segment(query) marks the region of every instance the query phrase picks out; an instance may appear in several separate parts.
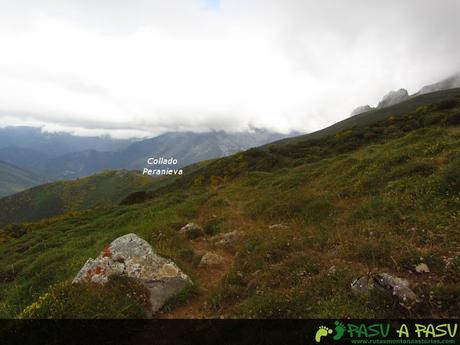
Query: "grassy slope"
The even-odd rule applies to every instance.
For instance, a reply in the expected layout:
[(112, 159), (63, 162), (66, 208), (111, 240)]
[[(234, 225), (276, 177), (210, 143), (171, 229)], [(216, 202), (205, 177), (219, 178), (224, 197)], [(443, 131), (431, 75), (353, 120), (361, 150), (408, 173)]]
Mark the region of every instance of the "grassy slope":
[(78, 211), (102, 205), (109, 206), (119, 203), (121, 199), (131, 192), (140, 189), (144, 189), (153, 182), (151, 178), (135, 172), (124, 172), (108, 171), (96, 175), (71, 181), (60, 181), (35, 187), (13, 195), (0, 199), (0, 224), (17, 223), (31, 221), (35, 221), (73, 211)]
[[(203, 164), (187, 175), (152, 191), (147, 202), (97, 210), (32, 225), (27, 234), (18, 239), (7, 239), (0, 247), (0, 316), (15, 316), (47, 290), (49, 286), (72, 278), (88, 257), (95, 257), (105, 245), (118, 236), (133, 232), (147, 239), (160, 254), (172, 258), (198, 284), (198, 291), (185, 302), (192, 310), (187, 316), (286, 317), (457, 317), (460, 309), (460, 255), (459, 251), (460, 185), (460, 97), (456, 103), (450, 102), (405, 111), (405, 116), (389, 118), (364, 128), (353, 128), (322, 139), (272, 147), (270, 151), (253, 150)], [(243, 235), (235, 245), (224, 250), (233, 263), (221, 269), (222, 278), (216, 286), (204, 289), (210, 274), (197, 267), (200, 254), (193, 250), (201, 246), (218, 251), (207, 241), (188, 241), (176, 231), (190, 220), (203, 224), (209, 233), (237, 230)], [(349, 289), (352, 278), (372, 272), (386, 272), (409, 279), (420, 301), (412, 310), (406, 310), (388, 295), (374, 294), (368, 299), (354, 296)], [(423, 259), (433, 273), (421, 275), (414, 273), (414, 268)], [(286, 227), (268, 228), (282, 222)], [(167, 316), (183, 316), (173, 311)]]
[(0, 198), (4, 196), (19, 192), (27, 188), (29, 188), (40, 183), (41, 179), (31, 173), (19, 168), (9, 164), (0, 161)]

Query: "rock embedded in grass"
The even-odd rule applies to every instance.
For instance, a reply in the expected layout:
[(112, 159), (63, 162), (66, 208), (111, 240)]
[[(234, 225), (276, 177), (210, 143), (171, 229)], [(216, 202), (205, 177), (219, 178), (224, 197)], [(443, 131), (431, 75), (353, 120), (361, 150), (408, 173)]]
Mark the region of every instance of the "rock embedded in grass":
[(179, 233), (183, 234), (189, 239), (193, 239), (204, 236), (204, 231), (202, 227), (194, 223), (188, 223), (179, 230)]
[(287, 229), (288, 227), (287, 225), (283, 223), (278, 223), (280, 224), (273, 224), (268, 227), (270, 229)]
[(221, 256), (217, 254), (209, 252), (208, 252), (202, 256), (199, 266), (200, 267), (213, 267), (221, 265), (224, 261), (224, 258)]
[(220, 246), (230, 246), (234, 244), (238, 239), (240, 236), (240, 232), (239, 232), (235, 230), (230, 232), (219, 234), (214, 236), (210, 239), (213, 244)]
[(374, 278), (376, 285), (385, 289), (386, 289), (399, 299), (400, 304), (406, 307), (408, 307), (415, 303), (417, 298), (414, 292), (409, 288), (409, 282), (405, 279), (397, 277), (394, 277), (386, 273), (377, 274)]
[(155, 253), (149, 243), (134, 234), (128, 234), (115, 239), (107, 248), (106, 247), (96, 259), (89, 259), (84, 265), (74, 279), (72, 283), (90, 282), (98, 284), (105, 284), (112, 275), (124, 276), (137, 279), (149, 290), (152, 308), (151, 312), (153, 313), (159, 310), (169, 298), (179, 293), (186, 287), (192, 283), (189, 277), (181, 271), (175, 263), (162, 257)]
[(430, 273), (430, 270), (428, 266), (424, 263), (421, 263), (415, 267), (416, 272), (419, 273)]
[(357, 295), (368, 293), (373, 287), (373, 284), (369, 282), (369, 280), (367, 276), (362, 276), (362, 277), (354, 279), (351, 284), (351, 288), (353, 293)]
[(389, 292), (398, 299), (399, 303), (403, 306), (409, 308), (417, 301), (417, 295), (409, 288), (409, 282), (405, 279), (393, 276), (387, 273), (374, 274), (371, 280), (366, 276), (354, 279), (351, 285), (352, 292), (357, 295), (366, 295), (376, 288), (379, 288)]

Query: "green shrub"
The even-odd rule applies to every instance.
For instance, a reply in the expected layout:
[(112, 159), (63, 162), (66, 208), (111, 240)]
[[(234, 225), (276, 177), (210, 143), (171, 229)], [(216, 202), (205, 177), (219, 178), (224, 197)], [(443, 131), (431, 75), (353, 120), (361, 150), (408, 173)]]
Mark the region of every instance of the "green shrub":
[(446, 271), (447, 279), (458, 284), (460, 284), (460, 256), (456, 256), (456, 257), (451, 258), (447, 265), (446, 266)]
[(321, 222), (327, 220), (332, 215), (334, 208), (332, 204), (327, 200), (321, 197), (317, 198), (307, 197), (299, 193), (291, 193), (284, 195), (276, 195), (268, 196), (256, 202), (250, 210), (251, 214), (256, 217), (260, 216), (270, 221), (276, 222), (283, 221), (289, 221), (293, 220), (308, 223)]
[(190, 285), (192, 284), (190, 284), (179, 293), (175, 295), (167, 300), (162, 308), (163, 311), (171, 311), (177, 308), (182, 305), (186, 302), (192, 297), (197, 295), (198, 293), (198, 288), (196, 284)]
[(447, 167), (442, 175), (439, 188), (440, 192), (444, 195), (455, 195), (460, 194), (460, 156), (449, 163)]
[(212, 236), (217, 234), (222, 231), (222, 230), (224, 226), (224, 222), (225, 220), (221, 218), (213, 218), (206, 223), (205, 224), (203, 228), (206, 235)]
[(192, 266), (197, 267), (200, 262), (201, 258), (201, 256), (197, 255), (193, 249), (183, 249), (179, 251), (179, 257), (183, 260), (187, 262), (192, 264)]
[(422, 162), (410, 162), (405, 164), (394, 169), (389, 175), (393, 178), (404, 177), (414, 175), (418, 175), (426, 177), (431, 175), (436, 171), (436, 166), (433, 164)]
[(6, 225), (1, 231), (7, 235), (8, 236), (14, 238), (19, 238), (25, 235), (27, 232), (25, 228), (23, 226), (15, 224), (8, 224), (10, 225)]
[(380, 197), (376, 197), (367, 202), (356, 206), (349, 217), (349, 221), (353, 223), (361, 221), (376, 220), (382, 219), (394, 224), (399, 222), (401, 218), (401, 210), (396, 207), (393, 203), (387, 202), (384, 198)]
[(446, 119), (446, 124), (450, 126), (455, 126), (460, 125), (460, 112), (455, 112), (457, 113), (450, 114)]
[(148, 198), (148, 194), (144, 191), (139, 191), (130, 194), (123, 199), (120, 203), (120, 205), (131, 205), (133, 204), (145, 202)]
[(457, 106), (458, 103), (456, 99), (448, 99), (441, 101), (435, 105), (435, 108), (438, 110), (442, 110), (451, 109)]
[(21, 318), (99, 318), (104, 319), (108, 318), (112, 319), (125, 318), (145, 318), (150, 307), (149, 296), (149, 291), (135, 280), (130, 278), (116, 276), (112, 276), (105, 285), (85, 283), (73, 284), (69, 282), (59, 283), (54, 285), (36, 301), (24, 309), (19, 316)]

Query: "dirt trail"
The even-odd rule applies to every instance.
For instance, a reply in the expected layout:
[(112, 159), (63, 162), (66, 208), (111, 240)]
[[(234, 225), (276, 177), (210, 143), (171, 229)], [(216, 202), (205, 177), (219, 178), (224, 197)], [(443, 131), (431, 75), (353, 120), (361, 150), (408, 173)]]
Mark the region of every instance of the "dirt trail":
[[(202, 237), (195, 240), (191, 240), (190, 244), (195, 252), (200, 255), (209, 252), (220, 255), (224, 260), (221, 265), (212, 267), (197, 267), (194, 272), (199, 284), (199, 290), (197, 295), (190, 297), (186, 303), (169, 312), (160, 312), (157, 316), (160, 318), (206, 318), (211, 316), (206, 313), (205, 304), (209, 299), (213, 292), (217, 290), (222, 280), (232, 267), (236, 248), (238, 248), (241, 238), (235, 241), (227, 248), (213, 244), (209, 237)], [(214, 218), (225, 218), (230, 225), (226, 232), (230, 232), (235, 230), (242, 235), (250, 229), (269, 226), (265, 224), (258, 224), (253, 221), (246, 218), (244, 210), (245, 204), (240, 201), (235, 202), (227, 199), (229, 206), (219, 210), (202, 207), (200, 214), (196, 221), (197, 224), (203, 224), (208, 220)]]
[(233, 256), (227, 252), (221, 249), (216, 247), (205, 238), (201, 238), (190, 242), (190, 243), (196, 253), (203, 254), (207, 252), (218, 254), (224, 259), (223, 263), (217, 266), (207, 267), (198, 267), (195, 272), (197, 278), (200, 284), (198, 294), (190, 298), (185, 304), (180, 306), (174, 310), (169, 312), (162, 312), (158, 314), (158, 318), (166, 318), (170, 319), (175, 318), (186, 318), (206, 318), (206, 312), (204, 306), (211, 294), (219, 285), (222, 279), (230, 268), (233, 260)]

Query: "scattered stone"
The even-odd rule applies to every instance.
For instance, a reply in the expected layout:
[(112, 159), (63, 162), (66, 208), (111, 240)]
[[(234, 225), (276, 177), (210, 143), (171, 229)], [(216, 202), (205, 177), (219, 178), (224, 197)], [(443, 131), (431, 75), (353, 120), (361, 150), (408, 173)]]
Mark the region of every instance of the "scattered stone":
[(335, 274), (337, 270), (336, 271), (336, 266), (335, 265), (331, 266), (328, 270), (328, 275), (330, 276)]
[(392, 292), (392, 295), (396, 296), (399, 300), (401, 305), (408, 306), (416, 302), (416, 296), (414, 292), (409, 288), (409, 282), (405, 279), (397, 277), (394, 277), (386, 273), (377, 274), (374, 278), (376, 285)]
[(357, 295), (364, 295), (376, 288), (380, 288), (390, 292), (393, 296), (397, 297), (402, 306), (409, 308), (416, 302), (417, 298), (414, 292), (409, 287), (409, 282), (405, 279), (394, 277), (386, 273), (375, 274), (371, 279), (366, 276), (363, 276), (352, 281), (351, 286), (352, 292)]
[(369, 282), (369, 281), (368, 277), (364, 276), (362, 276), (362, 277), (354, 279), (351, 284), (351, 288), (353, 293), (357, 295), (361, 295), (367, 293), (373, 288), (373, 284)]
[(430, 273), (430, 270), (428, 266), (424, 263), (421, 263), (415, 267), (416, 272), (419, 273)]
[(215, 245), (222, 246), (230, 246), (234, 244), (238, 239), (240, 237), (240, 233), (239, 232), (235, 230), (235, 231), (219, 234), (214, 236), (210, 239)]
[(198, 225), (194, 223), (188, 223), (188, 224), (182, 227), (179, 231), (179, 233), (181, 233), (185, 235), (188, 239), (195, 239), (199, 237), (204, 236), (204, 232), (203, 228)]
[(224, 261), (224, 259), (223, 257), (219, 255), (214, 253), (209, 252), (202, 256), (199, 266), (200, 267), (210, 267), (217, 266), (221, 265)]
[(287, 225), (283, 223), (278, 223), (280, 224), (274, 224), (269, 226), (269, 229), (287, 229), (288, 227)]
[(152, 307), (151, 313), (158, 311), (168, 299), (181, 291), (187, 286), (192, 283), (189, 277), (180, 270), (175, 263), (162, 257), (155, 253), (151, 246), (144, 240), (134, 234), (127, 234), (116, 239), (105, 249), (101, 253), (96, 259), (89, 259), (77, 274), (72, 283), (89, 282), (100, 284), (106, 284), (110, 275), (119, 275), (137, 279), (142, 284), (150, 291), (150, 300)]

